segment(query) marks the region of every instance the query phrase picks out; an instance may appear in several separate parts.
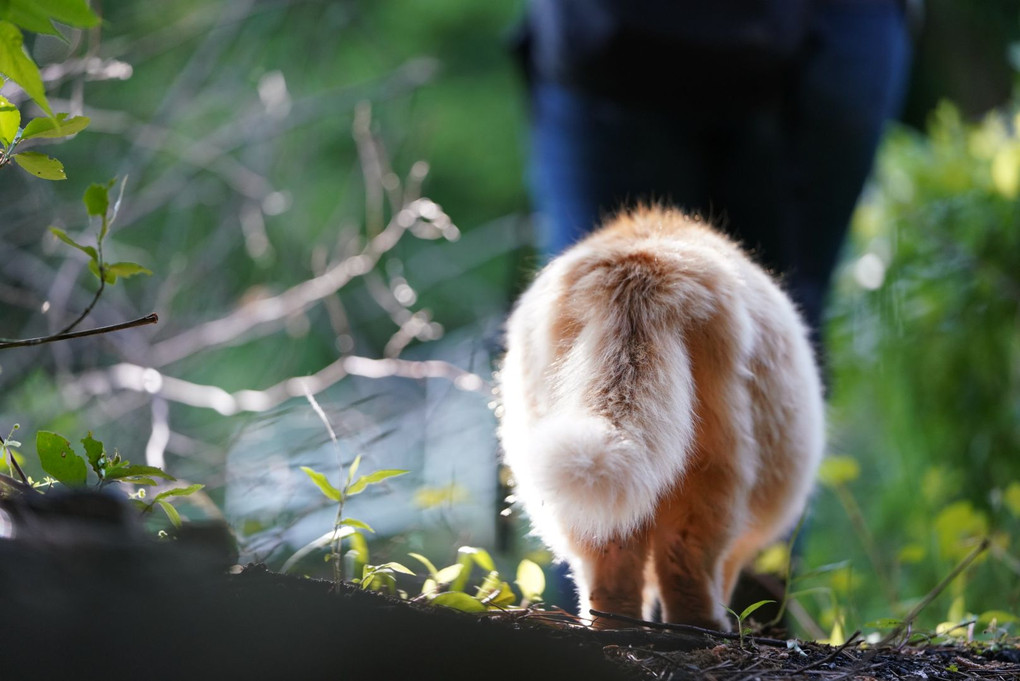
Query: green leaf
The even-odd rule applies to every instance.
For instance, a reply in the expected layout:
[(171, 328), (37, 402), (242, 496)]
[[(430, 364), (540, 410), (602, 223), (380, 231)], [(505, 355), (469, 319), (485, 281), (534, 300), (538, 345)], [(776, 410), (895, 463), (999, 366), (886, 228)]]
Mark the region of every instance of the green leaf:
[(343, 497), (342, 493), (330, 483), (325, 475), (307, 467), (302, 466), (301, 469), (318, 487), (323, 494), (328, 498), (339, 503)]
[(389, 570), (403, 574), (415, 576), (414, 572), (402, 564), (397, 562), (388, 562), (374, 567), (375, 570)]
[(819, 478), (823, 484), (829, 487), (835, 487), (844, 485), (857, 479), (860, 474), (860, 466), (854, 458), (845, 456), (832, 456), (823, 460), (819, 469)]
[(370, 532), (375, 533), (374, 529), (366, 523), (362, 521), (351, 518), (341, 520), (340, 525), (364, 530)]
[(534, 562), (528, 559), (524, 559), (520, 561), (517, 570), (516, 583), (521, 591), (523, 598), (529, 601), (533, 601), (540, 600), (545, 588), (545, 580), (544, 573), (541, 568)]
[(73, 135), (85, 129), (90, 122), (90, 118), (83, 116), (70, 117), (65, 113), (61, 113), (52, 118), (35, 118), (28, 122), (22, 133), (22, 140), (34, 138), (60, 138)]
[(59, 228), (51, 226), (49, 229), (52, 234), (65, 243), (81, 251), (90, 257), (94, 261), (98, 261), (98, 254), (95, 248), (91, 246), (87, 246), (80, 244), (73, 239), (63, 230)]
[(105, 475), (104, 466), (100, 465), (104, 458), (104, 446), (102, 442), (94, 439), (90, 430), (86, 437), (81, 439), (81, 443), (83, 444), (88, 462), (95, 473), (102, 479)]
[[(20, 29), (9, 21), (0, 21), (0, 72), (18, 84), (49, 116), (54, 115), (46, 98), (42, 81), (38, 68), (26, 52), (23, 45), (24, 40)], [(32, 2), (38, 0), (22, 0), (22, 2)], [(8, 11), (8, 16), (13, 9), (13, 5)], [(16, 0), (8, 0), (13, 4)]]
[(430, 576), (436, 581), (438, 572), (434, 564), (425, 556), (417, 553), (408, 553), (409, 556), (417, 560), (425, 566)]
[(777, 601), (765, 599), (767, 600), (761, 600), (746, 607), (740, 614), (739, 619), (742, 622), (748, 618), (752, 614), (760, 608), (765, 605), (776, 602)]
[(164, 491), (158, 494), (154, 497), (154, 501), (159, 501), (170, 497), (179, 496), (188, 496), (204, 488), (204, 484), (194, 484), (184, 487), (176, 488)]
[(182, 523), (181, 517), (176, 508), (174, 508), (172, 504), (164, 500), (156, 500), (155, 502), (164, 512), (172, 524), (176, 527), (180, 527)]
[(0, 142), (5, 146), (9, 146), (17, 134), (20, 124), (21, 117), (18, 109), (8, 100), (0, 95)]
[(383, 480), (410, 472), (406, 470), (388, 469), (384, 469), (375, 472), (366, 476), (361, 477), (347, 488), (347, 496), (352, 496), (361, 493), (368, 485), (377, 483)]
[(74, 27), (86, 28), (98, 25), (99, 17), (90, 9), (86, 0), (8, 0), (0, 3), (0, 18), (6, 19), (32, 32), (59, 35), (53, 23), (55, 21)]
[[(445, 567), (437, 572), (434, 578), (437, 583), (441, 585), (450, 584), (456, 581), (461, 574), (465, 570), (465, 566), (459, 563)], [(459, 591), (461, 589), (454, 589)]]
[(458, 549), (458, 553), (462, 559), (467, 556), (471, 557), (476, 564), (483, 569), (489, 572), (496, 570), (494, 562), (488, 552), (483, 549), (467, 546), (463, 546)]
[(362, 455), (360, 454), (355, 457), (355, 458), (350, 465), (346, 481), (345, 486), (349, 488), (353, 481), (356, 473), (360, 465), (362, 459)]
[(150, 270), (136, 263), (130, 262), (120, 262), (106, 265), (105, 268), (109, 274), (115, 277), (125, 278), (141, 274), (148, 275), (153, 274)]
[(120, 478), (116, 478), (118, 482), (137, 485), (146, 485), (153, 486), (157, 484), (156, 480), (151, 477), (144, 476), (138, 475), (140, 476), (132, 476)]
[(22, 152), (13, 156), (14, 161), (25, 170), (31, 174), (42, 179), (53, 181), (67, 180), (62, 163), (56, 159), (37, 152)]
[(105, 185), (93, 183), (85, 191), (83, 197), (83, 202), (90, 216), (106, 216), (109, 206), (109, 190), (110, 184)]
[(442, 592), (430, 600), (432, 604), (471, 613), (478, 613), (487, 611), (487, 607), (475, 598), (462, 592)]
[(106, 479), (113, 480), (137, 476), (154, 477), (170, 481), (176, 481), (175, 477), (157, 467), (144, 465), (129, 465), (126, 461), (121, 464), (109, 467), (106, 474)]
[(70, 487), (82, 486), (86, 483), (87, 471), (85, 460), (73, 451), (68, 440), (57, 434), (46, 431), (37, 432), (36, 444), (37, 450), (43, 470), (58, 481)]

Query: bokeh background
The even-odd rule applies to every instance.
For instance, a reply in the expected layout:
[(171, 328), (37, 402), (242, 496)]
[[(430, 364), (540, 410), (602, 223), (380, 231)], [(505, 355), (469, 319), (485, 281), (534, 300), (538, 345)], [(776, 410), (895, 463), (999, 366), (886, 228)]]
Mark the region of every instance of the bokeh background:
[[(538, 260), (530, 246), (531, 215), (524, 185), (527, 102), (509, 47), (520, 1), (182, 0), (173, 3), (93, 2), (105, 20), (100, 30), (69, 32), (69, 42), (33, 36), (28, 45), (44, 72), (54, 109), (90, 115), (90, 129), (55, 149), (70, 179), (44, 183), (11, 166), (0, 171), (0, 337), (17, 338), (51, 334), (86, 306), (95, 289), (83, 258), (48, 234), (54, 224), (85, 240), (93, 233), (79, 198), (88, 185), (117, 177), (126, 184), (122, 206), (106, 249), (108, 259), (139, 261), (154, 273), (108, 288), (86, 326), (159, 313), (159, 326), (0, 354), (0, 432), (18, 423), (29, 452), (35, 430), (55, 430), (75, 442), (89, 431), (133, 461), (145, 460), (207, 487), (180, 507), (188, 518), (225, 518), (237, 535), (244, 560), (262, 560), (277, 568), (332, 526), (335, 510), (299, 468), (307, 465), (334, 478), (359, 453), (363, 470), (404, 467), (412, 472), (356, 497), (345, 512), (373, 525), (372, 560), (402, 560), (413, 550), (445, 565), (463, 544), (487, 547), (503, 566), (525, 556), (549, 560), (526, 534), (526, 521), (508, 505), (499, 467), (490, 385), (503, 316)], [(821, 638), (907, 612), (986, 535), (993, 547), (924, 613), (925, 626), (996, 613), (1000, 625), (1020, 612), (1020, 113), (1015, 96), (1020, 58), (1020, 8), (1015, 0), (929, 0), (919, 15), (912, 85), (902, 121), (891, 126), (844, 251), (828, 321), (832, 456), (803, 531), (792, 589), (803, 607), (802, 632)], [(309, 574), (327, 574), (322, 548), (287, 568)], [(313, 394), (339, 439), (336, 447), (306, 392)]]

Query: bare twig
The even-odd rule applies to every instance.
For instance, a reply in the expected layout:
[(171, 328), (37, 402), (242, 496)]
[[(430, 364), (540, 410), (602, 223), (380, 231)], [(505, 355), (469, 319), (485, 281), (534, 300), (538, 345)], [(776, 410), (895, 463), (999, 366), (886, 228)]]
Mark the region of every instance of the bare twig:
[(415, 379), (438, 378), (449, 380), (459, 389), (486, 394), (491, 393), (491, 386), (479, 376), (449, 363), (437, 360), (417, 361), (394, 359), (375, 359), (356, 356), (347, 356), (337, 360), (310, 376), (291, 377), (263, 390), (243, 390), (230, 393), (216, 386), (199, 384), (165, 375), (155, 369), (128, 363), (121, 363), (104, 370), (96, 370), (83, 375), (69, 387), (80, 392), (106, 395), (112, 390), (119, 389), (159, 395), (167, 400), (196, 407), (213, 409), (223, 415), (228, 416), (244, 412), (264, 412), (281, 404), (291, 398), (320, 393), (349, 375), (377, 378), (384, 377), (401, 377)]
[(131, 321), (77, 332), (56, 334), (49, 336), (18, 340), (7, 340), (0, 342), (0, 350), (10, 348), (31, 346), (91, 336), (119, 331), (146, 325), (158, 323), (158, 316), (154, 313)]

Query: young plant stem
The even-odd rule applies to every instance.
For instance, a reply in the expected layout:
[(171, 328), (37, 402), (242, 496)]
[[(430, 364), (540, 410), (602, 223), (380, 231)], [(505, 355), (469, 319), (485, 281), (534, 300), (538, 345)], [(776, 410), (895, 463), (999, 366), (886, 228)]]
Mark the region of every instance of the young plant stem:
[(884, 568), (876, 545), (859, 506), (853, 496), (845, 485), (835, 485), (833, 488), (840, 502), (847, 514), (862, 544), (876, 574), (879, 583), (889, 603), (894, 603), (898, 601), (896, 591), (889, 576)]
[(105, 281), (102, 264), (100, 267), (100, 284), (92, 300), (86, 308), (77, 318), (56, 334), (58, 336), (68, 334), (89, 315), (98, 301), (105, 289)]
[(790, 597), (790, 593), (792, 577), (793, 551), (798, 537), (804, 524), (807, 515), (802, 513), (801, 517), (790, 536), (787, 546), (787, 560), (785, 572), (783, 579), (784, 592), (780, 606), (776, 615), (767, 625), (774, 626), (781, 622), (787, 609)]
[(153, 313), (137, 319), (113, 325), (105, 326), (83, 331), (56, 334), (48, 336), (28, 339), (0, 341), (0, 350), (21, 347), (31, 346), (114, 332), (141, 326), (158, 323), (158, 315)]

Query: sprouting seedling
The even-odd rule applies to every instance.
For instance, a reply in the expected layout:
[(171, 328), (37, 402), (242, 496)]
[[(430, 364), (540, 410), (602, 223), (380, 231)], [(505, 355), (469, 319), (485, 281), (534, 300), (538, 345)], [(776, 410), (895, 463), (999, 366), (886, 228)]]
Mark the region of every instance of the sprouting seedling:
[(727, 607), (725, 608), (737, 621), (740, 645), (742, 650), (744, 647), (744, 643), (745, 635), (751, 633), (751, 628), (744, 625), (745, 620), (752, 614), (760, 608), (776, 601), (766, 599), (754, 603), (746, 607), (739, 615), (733, 610)]
[(140, 274), (151, 275), (151, 271), (141, 265), (131, 262), (106, 263), (103, 254), (103, 246), (111, 225), (115, 220), (122, 201), (126, 178), (121, 183), (117, 198), (111, 207), (109, 191), (115, 183), (115, 178), (104, 184), (92, 184), (83, 194), (83, 202), (90, 217), (98, 218), (99, 228), (95, 246), (84, 245), (73, 239), (62, 229), (51, 226), (50, 230), (58, 239), (82, 252), (89, 257), (89, 270), (99, 279), (99, 286), (91, 302), (79, 316), (58, 334), (63, 334), (68, 332), (80, 323), (91, 311), (101, 296), (107, 284), (114, 285), (118, 278), (126, 278)]
[[(332, 532), (328, 533), (300, 551), (288, 561), (287, 565), (292, 564), (299, 554), (303, 555), (310, 548), (318, 545), (321, 540), (325, 538), (331, 546), (330, 559), (333, 563), (334, 580), (338, 585), (343, 579), (343, 563), (340, 552), (341, 544), (344, 537), (354, 531), (362, 530), (374, 533), (374, 529), (365, 522), (351, 518), (344, 518), (344, 508), (349, 498), (361, 493), (370, 486), (390, 478), (405, 474), (410, 471), (395, 469), (384, 469), (355, 479), (363, 456), (359, 454), (352, 460), (345, 477), (341, 463), (340, 478), (343, 482), (340, 487), (334, 486), (325, 475), (309, 467), (300, 467), (327, 498), (337, 503), (337, 512)], [(305, 395), (313, 409), (325, 426), (339, 457), (341, 452), (337, 437), (325, 413), (311, 392), (306, 389)]]

